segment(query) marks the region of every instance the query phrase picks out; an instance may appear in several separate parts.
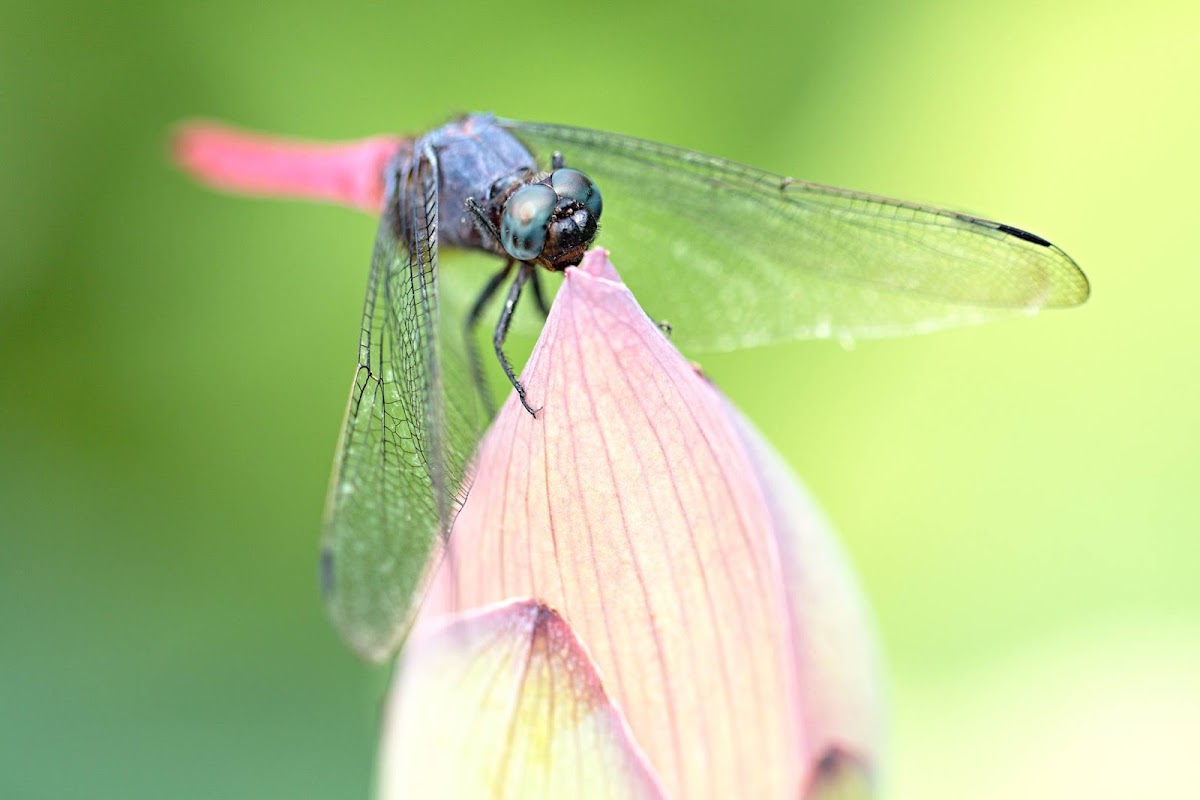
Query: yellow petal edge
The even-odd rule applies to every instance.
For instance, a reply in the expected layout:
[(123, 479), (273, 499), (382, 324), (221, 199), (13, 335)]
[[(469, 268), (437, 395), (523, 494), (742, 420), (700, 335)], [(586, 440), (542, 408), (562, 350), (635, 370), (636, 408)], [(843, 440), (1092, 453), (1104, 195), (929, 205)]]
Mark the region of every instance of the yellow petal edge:
[(657, 780), (618, 709), (609, 700), (590, 658), (565, 621), (553, 610), (533, 600), (519, 600), (463, 615), (409, 642), (389, 699), (381, 745), (378, 796), (382, 798), (661, 798)]

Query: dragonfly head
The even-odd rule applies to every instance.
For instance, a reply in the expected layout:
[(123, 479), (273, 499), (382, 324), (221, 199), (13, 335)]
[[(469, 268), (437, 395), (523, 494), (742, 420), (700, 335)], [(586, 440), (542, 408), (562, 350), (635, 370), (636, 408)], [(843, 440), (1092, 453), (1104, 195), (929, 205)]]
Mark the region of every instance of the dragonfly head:
[(556, 271), (578, 264), (597, 234), (602, 202), (600, 191), (584, 173), (574, 169), (562, 168), (554, 171), (541, 181), (524, 186), (512, 194), (504, 205), (500, 227), (501, 242), (507, 254), (520, 261), (532, 261)]

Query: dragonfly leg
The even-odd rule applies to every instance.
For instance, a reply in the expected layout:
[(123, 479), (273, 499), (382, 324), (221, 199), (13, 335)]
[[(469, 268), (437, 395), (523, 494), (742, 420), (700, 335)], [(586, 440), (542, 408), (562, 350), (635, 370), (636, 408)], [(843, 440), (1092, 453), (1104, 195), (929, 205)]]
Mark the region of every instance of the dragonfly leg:
[(531, 283), (534, 299), (544, 319), (549, 316), (549, 306), (542, 291), (542, 287), (540, 279), (540, 272), (534, 271), (531, 277)]
[(497, 246), (501, 246), (501, 240), (499, 232), (493, 224), (485, 211), (475, 198), (469, 196), (466, 201), (466, 207), (480, 232), (490, 238)]
[(464, 339), (473, 381), (487, 410), (489, 416), (494, 416), (495, 410), (491, 395), (488, 391), (475, 335), (476, 328), (483, 311), (505, 279), (509, 276), (515, 261), (508, 259), (504, 267), (491, 277), (483, 289), (466, 317)]
[(506, 339), (514, 312), (523, 287), (535, 268), (532, 264), (523, 262), (510, 289), (494, 333), (493, 342), (496, 354), (506, 375), (514, 387), (523, 406), (535, 418), (538, 410), (531, 407), (527, 401), (524, 387), (517, 378), (508, 360), (503, 351), (503, 345)]

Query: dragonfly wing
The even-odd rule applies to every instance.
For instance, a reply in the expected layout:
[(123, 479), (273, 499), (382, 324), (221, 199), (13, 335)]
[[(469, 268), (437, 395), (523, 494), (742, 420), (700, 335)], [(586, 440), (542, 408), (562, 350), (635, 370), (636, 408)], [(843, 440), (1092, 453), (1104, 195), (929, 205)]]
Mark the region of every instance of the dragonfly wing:
[(650, 315), (671, 322), (673, 339), (686, 349), (721, 350), (803, 338), (888, 336), (979, 322), (1012, 314), (1081, 303), (1088, 295), (1088, 282), (1072, 259), (1048, 241), (1013, 227), (964, 214), (793, 180), (721, 159), (634, 138), (564, 126), (502, 121), (546, 166), (555, 150), (562, 153), (568, 166), (587, 172), (605, 194), (599, 242), (619, 254), (621, 273)]
[(451, 524), (460, 503), (465, 466), (485, 422), (466, 377), (460, 342), (442, 335), (438, 291), (438, 188), (436, 155), (417, 154), (410, 169), (401, 172), (383, 215), (375, 244), (364, 309), (358, 361), (335, 463), (327, 506), (322, 549), (322, 583), (329, 611), (342, 636), (359, 654), (378, 662), (394, 652), (405, 639), (427, 583), (440, 560)]

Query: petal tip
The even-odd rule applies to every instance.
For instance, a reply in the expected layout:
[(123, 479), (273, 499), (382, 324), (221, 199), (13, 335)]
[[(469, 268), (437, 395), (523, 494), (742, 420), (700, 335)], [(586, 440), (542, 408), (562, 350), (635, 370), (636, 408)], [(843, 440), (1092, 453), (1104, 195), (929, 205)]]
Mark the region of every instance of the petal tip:
[(605, 248), (595, 247), (588, 251), (577, 268), (579, 272), (597, 278), (619, 283), (621, 279), (611, 262), (609, 258), (609, 253)]
[(563, 617), (543, 602), (527, 597), (456, 616), (421, 633), (403, 658), (400, 679), (393, 686), (380, 754), (380, 797), (449, 796), (543, 797), (578, 796), (582, 786), (584, 797), (663, 797), (659, 780), (618, 707), (606, 695), (592, 659)]

